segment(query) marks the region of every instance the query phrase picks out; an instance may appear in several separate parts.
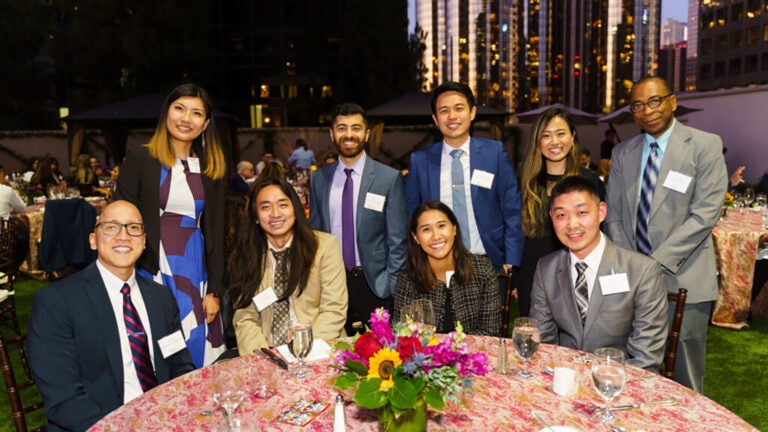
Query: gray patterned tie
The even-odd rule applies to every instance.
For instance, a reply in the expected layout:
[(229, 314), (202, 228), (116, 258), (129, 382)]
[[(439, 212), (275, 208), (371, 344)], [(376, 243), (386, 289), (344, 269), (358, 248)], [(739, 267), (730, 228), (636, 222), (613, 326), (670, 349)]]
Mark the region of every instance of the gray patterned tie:
[(582, 323), (586, 320), (588, 304), (588, 290), (585, 272), (588, 266), (583, 262), (576, 262), (575, 266), (577, 270), (577, 278), (575, 284), (575, 295)]
[(451, 150), (452, 162), (451, 166), (452, 188), (452, 198), (453, 210), (458, 220), (463, 242), (467, 249), (470, 249), (471, 245), (468, 222), (468, 215), (464, 179), (464, 171), (460, 159), (464, 152), (460, 149)]
[(658, 147), (658, 143), (654, 142), (650, 144), (650, 152), (646, 164), (643, 176), (640, 197), (637, 210), (636, 239), (636, 247), (638, 251), (649, 256), (653, 248), (648, 235), (648, 225), (650, 213), (659, 170)]
[[(272, 343), (276, 346), (280, 345), (286, 342), (290, 320), (289, 303), (288, 298), (276, 301), (273, 306), (273, 314), (271, 331), (273, 338)], [(287, 288), (288, 270), (288, 255), (289, 249), (287, 248), (279, 252), (272, 251), (275, 261), (275, 268), (274, 285), (275, 295), (280, 299), (284, 294)]]

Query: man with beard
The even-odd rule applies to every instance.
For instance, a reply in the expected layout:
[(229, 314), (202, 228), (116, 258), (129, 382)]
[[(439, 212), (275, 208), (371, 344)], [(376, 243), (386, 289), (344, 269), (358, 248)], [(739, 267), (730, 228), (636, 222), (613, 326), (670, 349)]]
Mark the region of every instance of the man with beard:
[(403, 270), (406, 257), (407, 222), (403, 180), (399, 172), (368, 157), (364, 149), (371, 133), (362, 107), (352, 103), (344, 103), (336, 107), (329, 135), (339, 151), (339, 160), (320, 169), (311, 175), (310, 202), (310, 224), (312, 228), (334, 234), (340, 239), (346, 272), (349, 301), (345, 331), (350, 335), (363, 329), (363, 323), (367, 322), (372, 312), (379, 307), (392, 308), (392, 299), (398, 275)]

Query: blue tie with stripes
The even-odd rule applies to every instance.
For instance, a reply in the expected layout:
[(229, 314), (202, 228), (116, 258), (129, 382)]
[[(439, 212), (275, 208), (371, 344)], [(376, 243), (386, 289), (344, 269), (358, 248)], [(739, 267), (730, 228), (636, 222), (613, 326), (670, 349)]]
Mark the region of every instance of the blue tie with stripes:
[(648, 234), (648, 226), (654, 192), (656, 185), (659, 170), (658, 147), (658, 143), (654, 142), (650, 144), (650, 151), (645, 168), (642, 181), (640, 197), (637, 210), (636, 239), (636, 246), (638, 251), (647, 255), (651, 255), (652, 247)]
[(145, 392), (157, 386), (158, 385), (155, 373), (151, 361), (147, 335), (138, 313), (131, 300), (130, 293), (130, 287), (127, 283), (122, 286), (121, 292), (123, 295), (123, 308), (124, 318), (134, 365), (142, 390)]

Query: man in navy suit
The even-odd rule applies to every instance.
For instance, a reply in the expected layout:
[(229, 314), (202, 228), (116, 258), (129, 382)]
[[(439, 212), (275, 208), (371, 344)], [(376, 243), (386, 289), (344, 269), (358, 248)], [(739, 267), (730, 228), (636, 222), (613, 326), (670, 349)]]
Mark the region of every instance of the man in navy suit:
[[(347, 275), (347, 285), (349, 300), (345, 330), (350, 335), (363, 327), (376, 307), (385, 307), (391, 310), (393, 305), (391, 296), (394, 292), (398, 274), (404, 267), (407, 250), (406, 240), (408, 233), (403, 181), (400, 172), (368, 157), (364, 149), (371, 133), (362, 106), (350, 103), (337, 106), (329, 135), (339, 151), (339, 161), (325, 166), (311, 175), (310, 202), (310, 224), (315, 229), (334, 234), (340, 239)], [(349, 194), (348, 214), (344, 215), (344, 198), (347, 187)]]
[[(471, 90), (467, 85), (455, 82), (446, 82), (434, 90), (432, 102), (433, 119), (445, 139), (411, 155), (410, 169), (406, 182), (406, 199), (409, 216), (419, 203), (431, 200), (440, 200), (451, 207), (462, 225), (461, 209), (457, 207), (457, 196), (454, 191), (463, 191), (463, 201), (465, 226), (460, 226), (464, 240), (472, 253), (487, 255), (497, 271), (510, 271), (511, 267), (520, 267), (524, 238), (520, 223), (521, 199), (514, 171), (501, 142), (470, 137), (470, 126), (476, 115), (475, 99)], [(463, 183), (459, 185), (454, 176), (453, 158), (458, 158), (463, 176)]]
[[(91, 248), (98, 252), (98, 260), (76, 274), (41, 289), (35, 297), (29, 323), (28, 344), (29, 365), (34, 379), (42, 396), (48, 421), (47, 431), (86, 430), (110, 412), (154, 387), (195, 369), (182, 335), (178, 307), (169, 289), (136, 275), (134, 267), (145, 246), (146, 237), (141, 216), (137, 208), (126, 201), (115, 201), (104, 209), (90, 238)], [(145, 346), (143, 350), (135, 350), (137, 339)], [(142, 358), (148, 361), (142, 370)]]
[(229, 193), (247, 196), (250, 191), (250, 184), (255, 178), (255, 172), (253, 164), (248, 161), (241, 161), (236, 165), (237, 173), (231, 178), (227, 189)]

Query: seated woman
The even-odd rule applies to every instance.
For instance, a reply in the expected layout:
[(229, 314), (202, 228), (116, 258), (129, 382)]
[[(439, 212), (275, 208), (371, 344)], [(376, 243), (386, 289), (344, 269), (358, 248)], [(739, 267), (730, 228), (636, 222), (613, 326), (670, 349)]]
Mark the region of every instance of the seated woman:
[(80, 192), (81, 196), (91, 196), (94, 192), (94, 188), (98, 188), (99, 185), (98, 178), (94, 173), (90, 165), (90, 157), (86, 154), (80, 154), (76, 160), (75, 169), (71, 177), (71, 186), (76, 187)]
[(315, 338), (327, 339), (342, 336), (348, 302), (345, 273), (339, 240), (330, 234), (312, 230), (308, 223), (297, 194), (284, 179), (268, 179), (256, 185), (250, 194), (248, 211), (234, 240), (233, 250), (228, 263), (231, 279), (230, 294), (235, 311), (233, 320), (239, 352), (243, 355), (265, 347), (284, 344), (291, 322), (311, 323)]
[(448, 206), (439, 201), (428, 201), (417, 206), (411, 218), (406, 271), (399, 275), (394, 296), (394, 306), (393, 317), (399, 317), (401, 309), (414, 300), (421, 298), (430, 300), (433, 306), (438, 333), (447, 333), (454, 330), (456, 321), (460, 321), (465, 333), (470, 334), (499, 336), (501, 321), (501, 303), (496, 274), (489, 260), (485, 257), (470, 253), (463, 244), (457, 218)]

